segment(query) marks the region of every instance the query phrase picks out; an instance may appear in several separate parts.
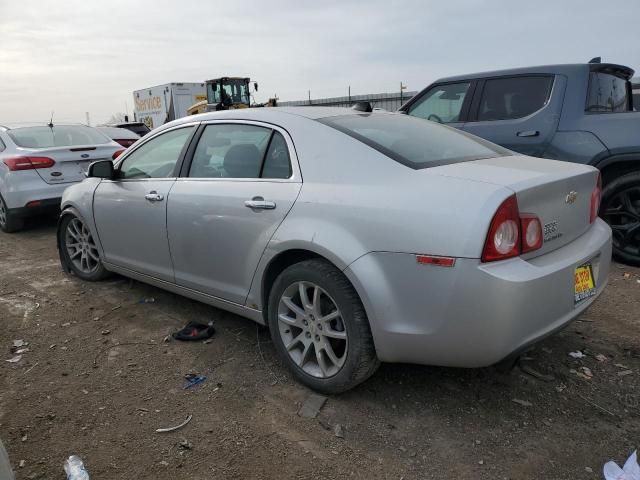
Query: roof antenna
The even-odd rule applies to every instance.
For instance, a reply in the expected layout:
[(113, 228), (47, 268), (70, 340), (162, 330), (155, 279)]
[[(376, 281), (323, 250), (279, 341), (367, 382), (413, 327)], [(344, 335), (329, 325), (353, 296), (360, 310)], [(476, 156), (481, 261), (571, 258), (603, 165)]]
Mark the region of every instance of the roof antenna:
[(51, 114), (50, 122), (48, 123), (48, 127), (51, 128), (53, 128), (54, 124), (53, 126), (53, 121), (54, 111), (52, 111)]

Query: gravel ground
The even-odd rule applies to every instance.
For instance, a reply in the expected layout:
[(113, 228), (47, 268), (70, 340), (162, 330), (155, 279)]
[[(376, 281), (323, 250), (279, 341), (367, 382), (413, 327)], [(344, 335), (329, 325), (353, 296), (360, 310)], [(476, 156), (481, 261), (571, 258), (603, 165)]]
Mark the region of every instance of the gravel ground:
[[(351, 392), (329, 398), (316, 419), (299, 417), (297, 411), (312, 392), (294, 382), (276, 356), (267, 330), (245, 319), (122, 277), (91, 285), (64, 275), (59, 266), (55, 244), (55, 219), (41, 219), (24, 232), (12, 235), (0, 234), (0, 326), (0, 433), (20, 479), (63, 479), (62, 463), (69, 454), (81, 455), (93, 479), (341, 478), (428, 479), (600, 479), (604, 462), (612, 459), (621, 464), (640, 443), (640, 270), (613, 264), (607, 290), (589, 311), (563, 331), (537, 345), (520, 360), (519, 366), (507, 372), (492, 368), (470, 370), (385, 364), (371, 379)], [(210, 343), (163, 342), (164, 337), (190, 321), (214, 321), (218, 332)], [(20, 338), (29, 344), (18, 363), (10, 363), (12, 342)], [(183, 390), (185, 373), (207, 374), (205, 383)], [(180, 424), (190, 414), (192, 421), (177, 432), (156, 433), (155, 429)], [(587, 355), (577, 360), (568, 355), (578, 350)], [(342, 427), (344, 439), (334, 435)]]

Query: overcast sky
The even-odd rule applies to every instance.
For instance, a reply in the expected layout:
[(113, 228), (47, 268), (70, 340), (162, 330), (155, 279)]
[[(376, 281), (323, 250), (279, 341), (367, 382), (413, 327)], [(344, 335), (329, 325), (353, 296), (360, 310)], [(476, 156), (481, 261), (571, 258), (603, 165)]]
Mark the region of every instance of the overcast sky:
[(51, 110), (58, 120), (85, 122), (85, 111), (90, 112), (92, 124), (104, 122), (114, 113), (133, 109), (132, 91), (169, 82), (195, 82), (226, 75), (248, 76), (259, 82), (258, 102), (276, 94), (282, 100), (303, 99), (311, 89), (312, 98), (346, 95), (349, 84), (353, 94), (397, 91), (401, 80), (412, 90), (418, 90), (439, 77), (462, 73), (535, 64), (585, 62), (595, 56), (640, 70), (640, 0), (581, 0), (555, 1), (535, 0), (347, 1), (266, 0), (104, 1), (0, 0), (0, 122), (48, 120)]

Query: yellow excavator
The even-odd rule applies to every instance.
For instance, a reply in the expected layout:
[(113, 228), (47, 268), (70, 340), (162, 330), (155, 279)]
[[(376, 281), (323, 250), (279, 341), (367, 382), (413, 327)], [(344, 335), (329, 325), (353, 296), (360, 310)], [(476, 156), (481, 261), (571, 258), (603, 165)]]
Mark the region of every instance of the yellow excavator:
[[(269, 98), (269, 101), (261, 104), (251, 104), (250, 83), (250, 78), (244, 77), (221, 77), (205, 81), (206, 87), (207, 99), (196, 103), (187, 110), (189, 115), (213, 111), (273, 106), (277, 106), (277, 97)], [(258, 83), (253, 83), (254, 91), (258, 91)]]

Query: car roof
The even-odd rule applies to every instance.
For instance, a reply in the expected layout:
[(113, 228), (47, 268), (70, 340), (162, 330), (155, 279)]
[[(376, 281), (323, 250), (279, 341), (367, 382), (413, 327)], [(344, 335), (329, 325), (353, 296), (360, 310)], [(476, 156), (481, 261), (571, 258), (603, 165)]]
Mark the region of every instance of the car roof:
[(630, 77), (635, 73), (631, 68), (622, 65), (603, 63), (599, 63), (585, 64), (565, 64), (545, 65), (515, 68), (499, 70), (481, 72), (445, 77), (439, 79), (432, 83), (437, 83), (493, 77), (528, 74), (563, 74), (567, 75), (583, 73), (590, 70), (602, 71), (613, 70), (624, 73)]

